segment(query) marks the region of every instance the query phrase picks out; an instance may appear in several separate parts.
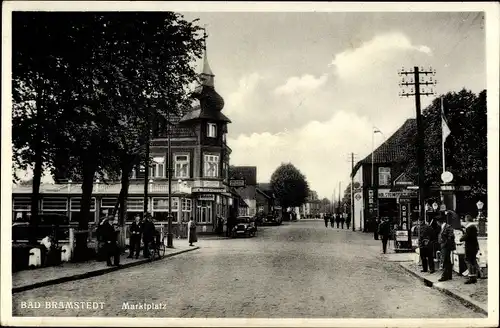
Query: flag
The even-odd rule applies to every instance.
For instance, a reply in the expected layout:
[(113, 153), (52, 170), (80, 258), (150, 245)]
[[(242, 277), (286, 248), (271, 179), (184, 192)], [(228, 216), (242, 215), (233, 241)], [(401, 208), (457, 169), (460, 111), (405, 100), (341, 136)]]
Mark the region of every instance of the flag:
[(444, 111), (443, 98), (441, 98), (441, 112), (442, 130), (442, 143), (444, 144), (446, 140), (446, 138), (450, 135), (451, 131), (447, 123), (445, 118)]

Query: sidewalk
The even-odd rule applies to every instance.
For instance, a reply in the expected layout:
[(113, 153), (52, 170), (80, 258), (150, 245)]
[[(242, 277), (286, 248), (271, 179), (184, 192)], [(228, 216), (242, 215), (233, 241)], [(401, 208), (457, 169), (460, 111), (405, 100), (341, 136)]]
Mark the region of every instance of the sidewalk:
[[(130, 267), (149, 263), (151, 260), (142, 258), (136, 259), (127, 259), (128, 253), (126, 253), (120, 257), (120, 267), (108, 267), (105, 261), (99, 262), (94, 260), (81, 263), (64, 262), (62, 265), (54, 267), (48, 267), (16, 272), (12, 274), (12, 293), (16, 293), (46, 286), (92, 277), (105, 274), (111, 272)], [(199, 249), (199, 247), (191, 247), (187, 245), (176, 245), (175, 248), (167, 248), (163, 259), (183, 253)]]
[(416, 253), (389, 253), (382, 256), (387, 260), (391, 262), (396, 262), (408, 272), (420, 279), (426, 286), (434, 288), (445, 294), (454, 298), (466, 305), (484, 314), (488, 315), (488, 307), (487, 303), (488, 299), (488, 279), (478, 279), (478, 283), (467, 285), (463, 283), (467, 280), (467, 278), (454, 272), (452, 281), (439, 282), (438, 280), (441, 276), (440, 270), (437, 270), (434, 274), (424, 273), (420, 272), (421, 268), (412, 260)]

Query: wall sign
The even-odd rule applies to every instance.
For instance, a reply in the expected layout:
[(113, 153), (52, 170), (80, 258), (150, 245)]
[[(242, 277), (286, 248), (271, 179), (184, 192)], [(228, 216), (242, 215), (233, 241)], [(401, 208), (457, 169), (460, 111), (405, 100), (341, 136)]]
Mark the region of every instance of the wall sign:
[(378, 194), (378, 198), (394, 198), (403, 197), (414, 198), (418, 196), (419, 195), (415, 192), (406, 190), (404, 191), (393, 192), (381, 190), (379, 190)]
[(197, 196), (198, 200), (202, 200), (213, 201), (215, 200), (215, 195), (211, 194), (207, 194), (207, 195), (202, 194), (202, 195)]
[(245, 187), (245, 180), (243, 179), (230, 179), (229, 184), (232, 187)]
[(192, 188), (192, 192), (195, 193), (221, 193), (225, 191), (225, 189), (223, 188), (210, 188), (194, 187), (196, 188)]

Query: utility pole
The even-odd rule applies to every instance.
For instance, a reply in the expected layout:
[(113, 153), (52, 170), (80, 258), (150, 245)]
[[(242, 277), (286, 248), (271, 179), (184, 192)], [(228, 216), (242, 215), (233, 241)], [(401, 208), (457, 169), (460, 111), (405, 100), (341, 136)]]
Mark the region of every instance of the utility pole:
[(355, 231), (355, 225), (354, 214), (355, 210), (354, 203), (354, 174), (353, 176), (354, 167), (355, 155), (352, 151), (349, 155), (350, 156), (351, 168), (351, 172), (350, 177), (351, 175), (350, 191), (351, 201), (350, 212), (352, 227), (352, 231)]
[[(404, 97), (415, 96), (417, 130), (417, 162), (418, 170), (419, 204), (419, 217), (424, 219), (425, 215), (425, 161), (425, 155), (424, 128), (422, 123), (420, 96), (430, 96), (435, 95), (434, 88), (430, 88), (430, 92), (427, 88), (436, 85), (437, 81), (432, 79), (436, 72), (434, 69), (430, 68), (426, 70), (422, 67), (415, 66), (412, 70), (406, 71), (403, 67), (397, 74), (403, 78), (400, 84), (399, 82), (400, 87), (411, 87), (409, 91), (405, 90), (400, 92), (399, 96)], [(410, 224), (408, 226), (410, 229)]]
[(341, 200), (341, 182), (339, 182), (339, 188), (338, 199), (337, 212), (340, 216), (340, 210), (341, 210), (340, 206)]

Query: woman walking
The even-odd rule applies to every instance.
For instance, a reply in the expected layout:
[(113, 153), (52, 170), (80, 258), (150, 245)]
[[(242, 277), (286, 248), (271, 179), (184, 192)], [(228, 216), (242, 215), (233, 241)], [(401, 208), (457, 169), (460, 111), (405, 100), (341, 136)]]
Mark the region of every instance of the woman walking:
[(189, 244), (190, 246), (194, 246), (193, 243), (197, 242), (197, 235), (196, 228), (196, 224), (193, 219), (193, 217), (191, 217), (189, 222), (188, 223), (188, 238)]

